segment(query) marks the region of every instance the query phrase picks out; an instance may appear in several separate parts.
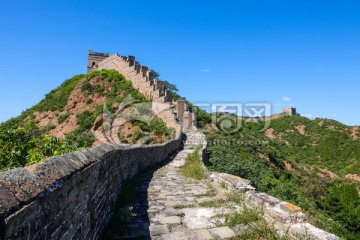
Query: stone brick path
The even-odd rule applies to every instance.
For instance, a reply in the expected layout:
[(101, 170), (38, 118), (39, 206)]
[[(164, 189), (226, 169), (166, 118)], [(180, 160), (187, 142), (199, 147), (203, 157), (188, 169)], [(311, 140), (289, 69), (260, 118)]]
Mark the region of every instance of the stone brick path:
[[(224, 173), (210, 173), (206, 179), (196, 180), (182, 176), (181, 170), (187, 156), (192, 153), (199, 144), (205, 144), (205, 135), (194, 131), (186, 134), (184, 149), (178, 152), (171, 161), (140, 174), (138, 182), (134, 187), (134, 191), (137, 195), (136, 200), (127, 206), (131, 208), (131, 213), (127, 226), (127, 233), (120, 236), (114, 235), (109, 239), (142, 239), (165, 240), (199, 240), (222, 239), (241, 239), (244, 235), (254, 233), (265, 225), (275, 227), (277, 235), (288, 235), (291, 239), (338, 240), (338, 237), (315, 227), (307, 222), (307, 218), (300, 208), (264, 193), (256, 193), (248, 180), (232, 175)], [(243, 211), (245, 206), (262, 210), (262, 216), (250, 221), (234, 221), (229, 224), (229, 216), (245, 216), (250, 211)], [(124, 228), (124, 224), (118, 223), (114, 228)], [(249, 224), (235, 224), (239, 222), (246, 222)], [(262, 228), (268, 232), (268, 228)]]
[(241, 210), (241, 207), (227, 201), (219, 207), (203, 207), (202, 203), (208, 202), (213, 200), (226, 199), (231, 192), (219, 182), (210, 177), (203, 180), (196, 180), (185, 177), (181, 174), (181, 167), (184, 163), (187, 156), (192, 153), (197, 145), (205, 141), (205, 137), (201, 133), (195, 132), (189, 132), (183, 150), (177, 153), (172, 161), (153, 172), (145, 172), (140, 177), (141, 184), (139, 187), (141, 197), (134, 205), (133, 216), (129, 225), (129, 230), (127, 234), (117, 239), (145, 239), (168, 240), (187, 240), (226, 239), (234, 237), (240, 227), (232, 228), (221, 226), (225, 221), (224, 215), (234, 211)]

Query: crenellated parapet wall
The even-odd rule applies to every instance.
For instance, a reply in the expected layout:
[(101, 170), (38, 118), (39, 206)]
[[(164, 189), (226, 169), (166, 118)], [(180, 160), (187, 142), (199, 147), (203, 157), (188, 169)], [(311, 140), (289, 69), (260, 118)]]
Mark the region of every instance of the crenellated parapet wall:
[(177, 100), (175, 105), (176, 107), (176, 113), (179, 120), (182, 124), (184, 130), (192, 130), (195, 125), (195, 117), (194, 113), (190, 112), (187, 105), (185, 100), (181, 99)]
[(290, 203), (271, 196), (265, 193), (258, 192), (250, 185), (250, 181), (230, 174), (222, 173), (214, 173), (209, 176), (219, 182), (223, 182), (230, 188), (241, 193), (245, 201), (245, 204), (249, 206), (257, 209), (262, 212), (265, 219), (270, 225), (274, 226), (281, 235), (286, 234), (292, 239), (326, 240), (340, 240), (340, 238), (335, 235), (320, 229), (309, 223), (306, 215), (302, 212), (301, 208)]
[[(149, 100), (152, 100), (152, 109), (158, 117), (162, 119), (169, 128), (173, 128), (175, 131), (175, 136), (179, 138), (180, 132), (180, 125), (177, 120), (178, 118), (183, 126), (184, 130), (192, 129), (194, 125), (194, 121), (195, 117), (193, 113), (189, 112), (184, 101), (184, 108), (178, 108), (178, 102), (174, 103), (171, 95), (169, 91), (165, 89), (165, 82), (157, 79), (147, 66), (143, 66), (137, 61), (136, 61), (134, 56), (122, 56), (116, 53), (96, 63), (90, 71), (105, 69), (114, 69), (123, 75), (127, 80), (131, 81), (132, 85)], [(174, 113), (174, 108), (178, 109)], [(181, 100), (177, 101), (181, 103)]]
[(87, 71), (88, 73), (92, 71), (92, 69), (96, 68), (98, 63), (105, 59), (109, 57), (109, 54), (107, 53), (101, 53), (95, 52), (91, 50), (89, 50), (88, 55), (88, 60)]
[(0, 173), (0, 239), (98, 239), (110, 216), (111, 207), (122, 188), (124, 181), (132, 178), (142, 168), (158, 163), (167, 158), (170, 153), (177, 150), (181, 144), (181, 137), (163, 144), (142, 146), (134, 146), (125, 148), (118, 145), (106, 145), (51, 158), (37, 164)]
[(93, 68), (93, 70), (110, 69), (116, 70), (122, 74), (127, 79), (131, 81), (134, 87), (148, 99), (160, 102), (171, 102), (172, 99), (170, 93), (164, 89), (165, 86), (163, 81), (157, 79), (148, 67), (142, 65), (136, 61), (134, 56), (123, 57), (118, 54), (114, 54), (106, 58), (98, 63), (97, 66)]

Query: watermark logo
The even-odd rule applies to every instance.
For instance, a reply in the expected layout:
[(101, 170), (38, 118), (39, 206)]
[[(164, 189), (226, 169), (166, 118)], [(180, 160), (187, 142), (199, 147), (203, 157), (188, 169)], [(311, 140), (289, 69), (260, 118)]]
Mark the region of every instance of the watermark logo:
[(152, 121), (161, 114), (164, 110), (168, 109), (168, 105), (162, 103), (140, 102), (135, 99), (129, 94), (121, 103), (115, 103), (110, 107), (104, 104), (102, 115), (95, 124), (95, 126), (92, 130), (92, 133), (98, 142), (104, 143), (121, 144), (128, 146), (135, 144), (145, 144), (150, 142), (154, 139), (149, 130)]
[(244, 122), (247, 123), (251, 122), (255, 122), (259, 124), (262, 124), (263, 128), (259, 131), (264, 131), (270, 127), (271, 106), (271, 104), (269, 103), (247, 103), (243, 105), (245, 114), (244, 118)]
[(215, 103), (211, 105), (212, 119), (212, 124), (213, 128), (219, 131), (221, 131), (225, 133), (230, 133), (238, 131), (241, 127), (242, 125), (242, 121), (240, 116), (242, 115), (242, 106), (241, 104), (231, 103), (223, 104), (225, 103)]
[(270, 103), (210, 103), (197, 103), (196, 106), (206, 111), (210, 112), (212, 119), (212, 126), (216, 131), (220, 131), (224, 133), (233, 133), (238, 131), (242, 128), (244, 124), (255, 122), (262, 125), (261, 131), (265, 131), (270, 125), (271, 107)]

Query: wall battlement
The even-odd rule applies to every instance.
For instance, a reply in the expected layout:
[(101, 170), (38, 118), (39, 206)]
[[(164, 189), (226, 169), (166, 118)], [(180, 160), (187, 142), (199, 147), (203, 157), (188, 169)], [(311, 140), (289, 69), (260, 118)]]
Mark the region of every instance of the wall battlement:
[(88, 60), (87, 71), (88, 73), (91, 72), (92, 69), (96, 68), (98, 63), (105, 59), (109, 57), (109, 53), (101, 53), (95, 52), (91, 50), (89, 50), (88, 55)]
[(292, 107), (288, 107), (290, 108), (282, 108), (282, 114), (287, 116), (291, 116), (296, 115), (296, 108)]
[[(93, 65), (89, 71), (105, 69), (112, 69), (116, 70), (122, 74), (126, 79), (130, 80), (135, 88), (144, 95), (147, 99), (159, 102), (171, 102), (172, 100), (170, 93), (165, 89), (164, 82), (156, 78), (152, 72), (146, 66), (142, 66), (138, 61), (136, 61), (134, 56), (120, 56), (119, 54), (116, 54), (106, 57), (101, 56), (99, 59), (103, 58), (102, 60), (97, 62)], [(91, 62), (90, 58), (93, 59), (93, 55), (89, 54), (89, 62)]]
[[(105, 53), (96, 53), (89, 50), (88, 70), (115, 69), (125, 76), (142, 93), (152, 100), (152, 109), (169, 126), (174, 128), (177, 134), (174, 139), (162, 144), (126, 147), (109, 144), (50, 158), (37, 164), (0, 173), (0, 239), (99, 239), (103, 229), (109, 219), (111, 212), (111, 207), (121, 190), (125, 181), (133, 178), (140, 168), (149, 166), (163, 161), (171, 153), (179, 149), (181, 145), (181, 127), (178, 122), (182, 122), (185, 130), (193, 128), (194, 116), (188, 109), (184, 100), (173, 102), (169, 93), (164, 90), (164, 83), (154, 77), (146, 66), (141, 66), (133, 56), (124, 57), (117, 54), (111, 56)], [(306, 217), (298, 207), (265, 194), (254, 192), (248, 181), (232, 175), (231, 179), (235, 179), (232, 184), (227, 174), (219, 174), (214, 177), (236, 188), (247, 189), (244, 193), (246, 203), (260, 208), (264, 213), (267, 220), (280, 230), (287, 231), (296, 239), (304, 236), (308, 239), (319, 239), (338, 240), (339, 238), (314, 227), (308, 223)], [(205, 152), (206, 142), (191, 141), (184, 144), (187, 148), (192, 149), (199, 144), (204, 144), (201, 153), (206, 160)]]
[(162, 161), (172, 152), (180, 148), (182, 127), (178, 122), (170, 92), (164, 90), (164, 82), (156, 79), (153, 73), (149, 71), (148, 67), (140, 65), (133, 56), (126, 57), (115, 54), (111, 56), (107, 53), (98, 53), (90, 50), (88, 60), (88, 72), (104, 69), (113, 69), (119, 71), (135, 88), (152, 102), (152, 111), (168, 125), (175, 130), (174, 139), (162, 144), (126, 147), (108, 144), (93, 148), (47, 159), (37, 164), (0, 173), (0, 239), (30, 239), (98, 239), (110, 216), (111, 207), (122, 188), (123, 181), (130, 179), (138, 172), (139, 168), (149, 166)]
[(146, 167), (162, 161), (172, 152), (178, 149), (181, 143), (181, 138), (177, 138), (166, 143), (148, 146), (134, 146), (130, 148), (124, 148), (118, 145), (106, 145), (51, 158), (31, 166), (0, 173), (0, 239), (98, 239), (109, 218), (112, 206), (122, 188), (124, 181), (132, 178), (138, 171), (140, 167)]
[[(177, 138), (181, 132), (177, 131), (180, 127), (176, 119), (177, 117), (187, 115), (186, 120), (181, 117), (179, 119), (183, 124), (183, 129), (188, 130), (192, 129), (194, 125), (194, 115), (189, 112), (185, 113), (186, 108), (182, 109), (183, 113), (178, 110), (176, 115), (173, 109), (179, 105), (175, 104), (169, 91), (165, 89), (165, 82), (157, 79), (147, 66), (143, 66), (136, 60), (134, 56), (122, 56), (117, 53), (110, 56), (107, 54), (95, 53), (101, 55), (98, 62), (90, 68), (88, 72), (105, 69), (114, 69), (123, 75), (127, 80), (131, 81), (132, 85), (149, 100), (152, 100), (152, 110), (165, 122), (168, 127), (175, 129)], [(94, 52), (89, 51), (89, 63), (93, 60)]]
[(302, 212), (301, 208), (290, 203), (279, 199), (262, 192), (258, 192), (250, 185), (250, 181), (230, 174), (213, 172), (210, 177), (216, 181), (225, 183), (227, 187), (236, 191), (240, 192), (245, 201), (245, 205), (256, 209), (263, 213), (264, 219), (277, 230), (279, 234), (283, 235), (287, 234), (291, 239), (328, 240), (340, 240), (340, 238), (335, 235), (318, 228), (308, 222), (308, 218), (305, 213)]

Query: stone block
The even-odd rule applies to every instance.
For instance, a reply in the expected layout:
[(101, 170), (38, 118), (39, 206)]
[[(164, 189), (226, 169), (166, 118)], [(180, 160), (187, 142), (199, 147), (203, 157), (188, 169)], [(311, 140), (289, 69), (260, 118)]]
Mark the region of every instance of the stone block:
[(287, 233), (289, 231), (290, 227), (291, 224), (287, 224), (282, 222), (276, 221), (274, 225), (275, 229), (277, 229), (277, 230), (282, 232), (283, 233)]
[(297, 206), (290, 203), (282, 203), (284, 204), (280, 204), (280, 208), (291, 213), (296, 213), (301, 212), (301, 208)]
[(188, 239), (185, 232), (179, 231), (177, 232), (173, 232), (168, 234), (164, 234), (161, 236), (163, 240), (188, 240)]
[(170, 233), (170, 231), (168, 225), (150, 225), (149, 229), (150, 231), (150, 235), (153, 236), (158, 236), (164, 234)]
[(228, 227), (221, 227), (217, 228), (209, 229), (209, 231), (214, 238), (217, 239), (226, 239), (231, 238), (235, 236), (235, 233)]
[(22, 208), (13, 214), (7, 217), (4, 222), (5, 222), (6, 227), (5, 228), (5, 238), (9, 237), (14, 234), (17, 230), (25, 227), (30, 222), (35, 220), (41, 209), (40, 208), (38, 202), (34, 201), (36, 202), (33, 202), (28, 205), (23, 206)]
[(279, 221), (283, 223), (290, 222), (290, 217), (288, 212), (281, 210), (283, 209), (277, 208), (267, 207), (269, 208), (264, 209), (264, 213), (270, 216), (276, 220), (277, 221)]
[(294, 224), (290, 226), (290, 234), (297, 239), (306, 238), (306, 239), (315, 240), (340, 240), (340, 238), (333, 234), (324, 231), (308, 223), (300, 223), (298, 224)]
[(244, 232), (250, 231), (250, 225), (244, 224), (240, 224), (238, 225), (237, 225), (231, 228), (233, 230), (236, 235), (240, 235), (246, 233)]
[(214, 239), (210, 233), (207, 229), (202, 229), (198, 230), (193, 230), (187, 231), (185, 232), (188, 239), (189, 240), (212, 240)]
[(162, 224), (180, 224), (181, 222), (180, 217), (176, 216), (170, 216), (168, 217), (161, 217), (159, 218), (159, 222)]
[(5, 186), (5, 181), (4, 183), (1, 179), (0, 182), (0, 216), (5, 215), (8, 211), (17, 207), (20, 203), (13, 193)]
[[(2, 191), (10, 190), (13, 193), (16, 199), (22, 202), (25, 202), (34, 197), (40, 193), (45, 190), (45, 185), (38, 181), (37, 176), (32, 173), (30, 173), (27, 169), (23, 168), (16, 168), (18, 169), (11, 170), (6, 172), (0, 173), (0, 182), (1, 186), (5, 186)], [(10, 196), (12, 195), (7, 195)]]

